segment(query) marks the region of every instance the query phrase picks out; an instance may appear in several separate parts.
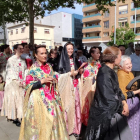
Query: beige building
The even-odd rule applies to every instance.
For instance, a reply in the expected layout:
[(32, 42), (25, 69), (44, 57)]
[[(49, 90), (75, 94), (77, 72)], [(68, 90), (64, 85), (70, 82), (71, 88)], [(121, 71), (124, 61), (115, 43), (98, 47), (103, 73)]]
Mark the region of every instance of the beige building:
[[(98, 45), (101, 43), (107, 44), (109, 42), (111, 33), (114, 30), (113, 27), (115, 23), (115, 7), (109, 7), (110, 13), (106, 12), (102, 15), (102, 12), (99, 12), (95, 4), (96, 3), (92, 3), (88, 5), (86, 4), (84, 4), (83, 9), (83, 31), (82, 29), (83, 35), (83, 40), (82, 40), (85, 46), (89, 46)], [(126, 0), (126, 2), (124, 3), (120, 2), (118, 3), (117, 1), (116, 12), (116, 28), (118, 28), (121, 24), (121, 26), (125, 26), (126, 23), (129, 23), (131, 29), (132, 27), (133, 31), (135, 27), (135, 11), (134, 2), (133, 4), (132, 0)], [(137, 35), (136, 40), (140, 40), (140, 8), (136, 8), (136, 33)], [(111, 1), (115, 3), (114, 0)]]
[[(46, 48), (49, 49), (53, 47), (54, 47), (54, 26), (50, 26), (41, 24), (36, 24), (35, 22), (34, 29), (34, 43), (38, 45), (46, 45)], [(28, 43), (30, 42), (29, 37), (29, 26), (26, 26), (25, 23), (21, 23), (19, 24), (9, 24), (7, 28), (8, 30), (8, 34), (9, 44), (11, 48), (14, 44), (20, 44), (24, 42)]]

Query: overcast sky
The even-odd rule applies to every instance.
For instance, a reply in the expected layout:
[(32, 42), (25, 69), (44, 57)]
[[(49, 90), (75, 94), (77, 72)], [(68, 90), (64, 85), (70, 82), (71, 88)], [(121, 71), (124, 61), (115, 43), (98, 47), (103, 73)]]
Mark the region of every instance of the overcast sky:
[[(75, 4), (75, 9), (67, 8), (61, 8), (61, 7), (57, 10), (52, 11), (51, 14), (54, 14), (60, 12), (65, 12), (73, 14), (73, 13), (81, 15), (83, 15), (82, 11), (83, 5)], [(45, 15), (47, 16), (48, 15), (47, 10)]]

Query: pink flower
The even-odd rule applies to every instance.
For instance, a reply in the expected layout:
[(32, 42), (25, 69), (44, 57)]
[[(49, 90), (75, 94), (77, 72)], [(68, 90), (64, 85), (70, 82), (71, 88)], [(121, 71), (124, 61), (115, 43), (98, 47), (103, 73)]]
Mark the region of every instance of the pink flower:
[(97, 71), (95, 69), (95, 74), (97, 74)]
[(20, 71), (19, 74), (19, 78), (22, 79), (22, 71)]
[(45, 88), (44, 91), (45, 96), (48, 100), (52, 100), (53, 99), (51, 93), (50, 95), (50, 90), (47, 88)]
[(19, 63), (19, 66), (21, 66), (21, 63)]
[(84, 77), (84, 78), (89, 76), (90, 75), (89, 70), (85, 70), (83, 75)]
[(46, 74), (49, 74), (51, 70), (50, 71), (50, 67), (46, 64), (47, 65), (42, 65), (41, 68)]
[(74, 87), (76, 87), (78, 84), (78, 79), (74, 79), (73, 82)]
[(97, 63), (97, 65), (98, 70), (101, 66), (100, 62), (98, 65)]
[(54, 116), (54, 110), (52, 110), (51, 115)]
[(26, 78), (26, 85), (30, 84), (30, 81), (33, 81), (33, 77), (30, 75), (29, 74)]
[(58, 79), (58, 75), (56, 75), (56, 79)]

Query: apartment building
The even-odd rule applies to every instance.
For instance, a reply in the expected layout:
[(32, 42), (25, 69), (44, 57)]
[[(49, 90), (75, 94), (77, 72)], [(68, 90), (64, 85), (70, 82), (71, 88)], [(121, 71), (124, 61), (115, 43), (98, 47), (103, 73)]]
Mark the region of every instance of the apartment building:
[[(115, 7), (109, 7), (109, 13), (107, 12), (103, 13), (98, 11), (97, 7), (96, 7), (95, 3), (90, 3), (92, 4), (84, 4), (83, 7), (83, 21), (82, 19), (83, 25), (83, 31), (82, 29), (83, 34), (83, 38), (82, 42), (83, 42), (85, 46), (92, 46), (102, 44), (100, 43), (106, 44), (109, 42), (111, 33), (114, 29), (115, 21)], [(126, 23), (129, 23), (130, 29), (131, 27), (134, 31), (135, 25), (135, 6), (132, 0), (126, 0), (126, 2), (124, 3), (120, 2), (116, 4), (116, 28), (118, 28), (121, 24), (121, 26), (125, 26)], [(136, 8), (136, 40), (140, 40), (140, 8)], [(112, 0), (113, 3), (116, 3), (114, 2), (116, 1)]]
[[(25, 23), (11, 23), (7, 25), (8, 35), (8, 39), (10, 47), (13, 48), (11, 47), (15, 44), (26, 43), (24, 42), (28, 43), (30, 42), (29, 35), (29, 26), (26, 26)], [(41, 24), (39, 24), (35, 23), (34, 28), (34, 43), (38, 45), (46, 45), (46, 48), (49, 49), (53, 48), (54, 46), (54, 26), (47, 25)]]
[(82, 45), (82, 36), (83, 38), (82, 30), (83, 26), (82, 21), (83, 16), (82, 15), (66, 13), (67, 12), (57, 12), (59, 13), (52, 14), (47, 16), (43, 18), (39, 18), (38, 20), (35, 20), (35, 23), (40, 23), (49, 25), (54, 26), (55, 26), (54, 31), (54, 45), (57, 46), (63, 46), (69, 41), (73, 42), (76, 45), (74, 46), (81, 45)]

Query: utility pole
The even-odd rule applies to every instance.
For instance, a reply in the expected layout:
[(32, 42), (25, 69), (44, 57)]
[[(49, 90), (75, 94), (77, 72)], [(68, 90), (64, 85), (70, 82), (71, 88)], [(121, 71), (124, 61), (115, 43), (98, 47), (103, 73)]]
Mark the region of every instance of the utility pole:
[(116, 12), (117, 0), (115, 0), (115, 20), (114, 33), (114, 46), (116, 43)]

